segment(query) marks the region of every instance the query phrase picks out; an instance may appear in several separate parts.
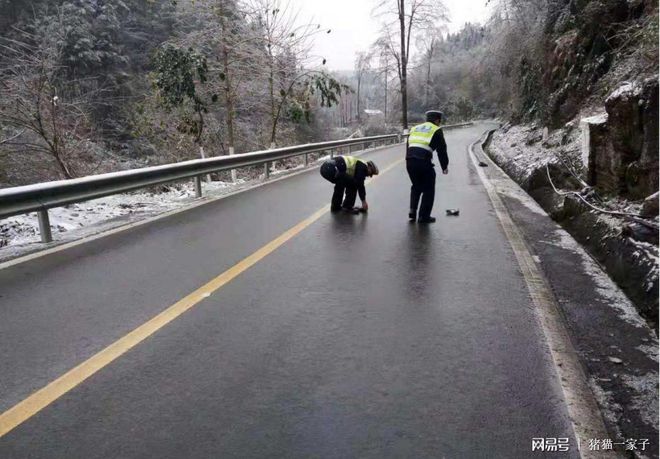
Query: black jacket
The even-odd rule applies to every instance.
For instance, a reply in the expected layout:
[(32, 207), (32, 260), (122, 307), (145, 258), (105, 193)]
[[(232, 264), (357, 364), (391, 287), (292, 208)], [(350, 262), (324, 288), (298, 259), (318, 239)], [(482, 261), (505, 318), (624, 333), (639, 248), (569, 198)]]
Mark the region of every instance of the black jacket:
[[(449, 162), (447, 152), (447, 148), (442, 129), (438, 129), (434, 134), (431, 140), (430, 147), (431, 149), (436, 151), (440, 165), (443, 170), (447, 169)], [(407, 142), (407, 150), (406, 159), (412, 159), (432, 161), (432, 153), (422, 148), (416, 147), (409, 147)]]
[(353, 177), (348, 176), (346, 173), (346, 164), (342, 156), (338, 156), (334, 158), (339, 172), (335, 183), (349, 187), (356, 187), (357, 189), (358, 195), (361, 201), (365, 201), (366, 197), (366, 190), (364, 184), (365, 181), (368, 176), (368, 168), (365, 162), (358, 159), (355, 168), (355, 172)]

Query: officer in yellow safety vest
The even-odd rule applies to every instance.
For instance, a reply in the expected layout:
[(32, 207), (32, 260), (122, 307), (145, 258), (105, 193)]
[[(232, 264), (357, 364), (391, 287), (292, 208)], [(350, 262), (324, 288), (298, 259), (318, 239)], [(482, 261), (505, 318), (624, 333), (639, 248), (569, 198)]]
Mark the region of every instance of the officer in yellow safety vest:
[[(410, 205), (409, 218), (412, 223), (416, 220), (420, 223), (432, 223), (436, 220), (431, 214), (434, 201), (436, 176), (432, 159), (432, 154), (435, 150), (444, 175), (448, 173), (448, 160), (446, 143), (440, 125), (444, 115), (438, 110), (426, 111), (426, 122), (415, 126), (410, 129), (406, 151), (406, 166), (408, 174), (412, 183), (410, 197)], [(421, 206), (418, 205), (421, 197)], [(419, 219), (417, 215), (419, 206)]]
[[(366, 192), (364, 184), (365, 179), (379, 173), (377, 166), (371, 161), (364, 161), (352, 156), (337, 156), (332, 159), (325, 161), (320, 168), (320, 172), (323, 177), (335, 185), (331, 201), (331, 211), (336, 212), (342, 209), (351, 213), (366, 212), (368, 209), (368, 204), (366, 200)], [(359, 196), (362, 203), (362, 208), (355, 208), (356, 193)]]

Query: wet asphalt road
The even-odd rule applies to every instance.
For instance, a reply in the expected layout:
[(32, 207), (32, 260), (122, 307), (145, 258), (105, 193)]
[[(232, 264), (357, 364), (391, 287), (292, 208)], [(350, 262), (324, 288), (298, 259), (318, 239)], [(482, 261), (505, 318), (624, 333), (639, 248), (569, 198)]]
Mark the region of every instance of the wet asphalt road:
[[(438, 175), (434, 225), (422, 226), (406, 222), (409, 185), (403, 161), (368, 185), (369, 215), (326, 215), (204, 301), (0, 439), (0, 458), (295, 457), (530, 458), (532, 437), (568, 437), (575, 443), (555, 371), (513, 254), (476, 174), (470, 168), (466, 149), (488, 126), (482, 125), (446, 132), (450, 157), (450, 176)], [(0, 412), (7, 409), (199, 287), (329, 202), (333, 188), (314, 171), (261, 187), (140, 227), (0, 271)], [(403, 146), (367, 153), (383, 169), (403, 157)], [(461, 208), (460, 217), (444, 217), (445, 208)], [(576, 452), (549, 455), (575, 458)]]

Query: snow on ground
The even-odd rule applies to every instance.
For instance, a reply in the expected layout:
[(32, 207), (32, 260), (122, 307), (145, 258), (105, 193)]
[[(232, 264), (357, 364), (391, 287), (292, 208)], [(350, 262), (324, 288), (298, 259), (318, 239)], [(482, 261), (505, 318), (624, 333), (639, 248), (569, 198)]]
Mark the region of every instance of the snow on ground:
[(618, 310), (620, 314), (620, 318), (637, 327), (647, 327), (646, 323), (641, 317), (629, 299), (588, 254), (564, 229), (557, 229), (554, 234), (555, 240), (551, 241), (547, 241), (547, 243), (569, 250), (580, 256), (584, 272), (590, 276), (596, 283), (598, 295), (605, 300), (607, 304), (612, 306)]
[(547, 215), (547, 214), (536, 201), (529, 196), (520, 186), (513, 181), (509, 179), (505, 172), (500, 169), (495, 163), (494, 167), (498, 168), (507, 179), (501, 179), (496, 176), (489, 177), (490, 180), (494, 185), (498, 193), (514, 199), (518, 201), (528, 209), (533, 212), (540, 215)]
[[(49, 215), (53, 237), (57, 243), (66, 242), (100, 232), (124, 224), (144, 219), (194, 203), (196, 199), (192, 183), (171, 186), (169, 191), (160, 193), (144, 192), (136, 192), (114, 195), (57, 208), (49, 209)], [(40, 242), (37, 214), (31, 213), (7, 218), (0, 221), (0, 260), (4, 260), (45, 247)], [(203, 183), (204, 196), (216, 197), (244, 187), (247, 182), (239, 179), (236, 183), (218, 182)]]
[[(0, 262), (33, 252), (100, 233), (116, 227), (146, 219), (200, 202), (195, 196), (194, 185), (190, 182), (170, 186), (168, 191), (159, 193), (142, 191), (114, 195), (57, 208), (49, 209), (49, 215), (54, 242), (49, 244), (41, 244), (36, 213), (16, 216), (0, 220)], [(202, 182), (204, 199), (220, 197), (258, 184), (264, 180), (266, 175), (262, 174), (255, 180), (238, 179), (235, 183), (218, 181)], [(270, 175), (276, 177), (301, 171), (306, 168), (303, 163), (289, 168), (271, 168)], [(309, 167), (316, 167), (317, 163), (329, 159), (329, 154), (314, 160), (310, 158)]]
[(657, 399), (657, 394), (658, 374), (654, 372), (639, 376), (620, 375), (625, 384), (635, 392), (641, 395), (640, 397), (633, 397), (631, 403), (631, 407), (639, 412), (642, 420), (650, 426), (657, 425), (658, 415), (659, 417), (658, 403), (654, 403)]
[(617, 430), (613, 433), (615, 438), (622, 438), (621, 432), (618, 426), (618, 416), (620, 416), (623, 411), (623, 407), (614, 401), (613, 392), (602, 389), (602, 383), (611, 381), (611, 379), (604, 380), (599, 378), (589, 378), (588, 382), (593, 394), (598, 402), (599, 406), (609, 408), (601, 411), (602, 414), (610, 426)]
[(581, 159), (581, 130), (576, 128), (577, 121), (573, 121), (566, 124), (564, 128), (551, 131), (532, 125), (506, 125), (494, 133), (488, 149), (490, 156), (494, 158), (499, 165), (506, 165), (506, 171), (515, 181), (524, 186), (534, 174), (540, 171), (545, 173), (545, 165), (555, 166), (564, 173), (569, 173), (568, 165), (572, 168), (575, 173), (580, 173), (582, 168)]
[(541, 146), (542, 134), (539, 130), (528, 126), (506, 126), (494, 133), (489, 148), (489, 152), (499, 164), (509, 164), (513, 169), (512, 173), (517, 182), (522, 183), (528, 180), (534, 171), (544, 166), (550, 162), (554, 162), (554, 158), (549, 153), (549, 151)]
[[(114, 195), (48, 210), (54, 242), (46, 245), (41, 243), (36, 213), (15, 216), (0, 220), (0, 262), (61, 243), (68, 242), (105, 231), (115, 227), (139, 221), (200, 202), (195, 196), (193, 183), (181, 183), (169, 187), (169, 191), (161, 192), (133, 192)], [(252, 181), (238, 179), (235, 183), (218, 181), (202, 182), (204, 199), (219, 197), (257, 184), (264, 179), (264, 174)], [(271, 169), (271, 176), (279, 176), (304, 169), (303, 164), (289, 169)]]
[(658, 251), (658, 247), (647, 242), (639, 241), (632, 238), (628, 238), (629, 241), (636, 246), (638, 250), (634, 254), (638, 256), (643, 256), (654, 261), (651, 269), (646, 276), (644, 280), (644, 288), (648, 293), (655, 286), (659, 275), (660, 261)]
[[(611, 433), (614, 441), (622, 441), (625, 439), (619, 427), (619, 417), (625, 417), (627, 410), (631, 408), (638, 411), (642, 420), (650, 426), (656, 425), (658, 416), (657, 391), (655, 387), (657, 384), (657, 373), (650, 373), (643, 376), (636, 376), (632, 377), (625, 375), (621, 375), (622, 379), (626, 385), (642, 396), (634, 397), (631, 403), (625, 407), (615, 401), (613, 392), (602, 388), (602, 383), (607, 383), (612, 380), (608, 378), (589, 378), (589, 385), (600, 406), (604, 406), (609, 408), (601, 411), (608, 423), (615, 431)], [(641, 449), (637, 449), (628, 456), (643, 459), (650, 458)]]
[[(628, 298), (601, 268), (575, 240), (566, 231), (558, 229), (556, 233), (558, 241), (556, 245), (570, 250), (580, 255), (585, 272), (593, 278), (598, 286), (598, 294), (617, 308), (620, 312), (623, 319), (637, 326), (642, 326), (646, 324)], [(499, 193), (515, 199), (530, 210), (538, 214), (547, 215), (537, 202), (533, 199), (519, 186), (511, 180), (500, 180), (494, 175), (491, 179)], [(525, 147), (525, 154), (529, 151), (531, 159), (523, 159), (524, 154), (507, 152), (508, 159), (518, 162), (519, 171), (523, 171), (529, 175), (536, 166), (549, 160), (550, 153), (544, 148)], [(629, 239), (638, 249), (639, 256), (651, 260), (655, 260), (655, 264), (648, 274), (645, 280), (645, 288), (653, 287), (658, 276), (658, 247), (649, 243)], [(609, 228), (608, 233), (610, 237), (619, 237), (621, 230), (621, 219), (605, 214), (600, 214), (597, 218)], [(512, 136), (506, 140), (516, 145), (523, 139), (527, 139), (533, 129), (517, 127), (508, 129)], [(640, 204), (612, 198), (606, 205), (634, 213), (638, 212)], [(501, 147), (498, 153), (504, 155), (507, 149)], [(507, 145), (500, 140), (497, 144)], [(490, 153), (494, 152), (491, 146)], [(494, 166), (500, 170), (499, 165)]]

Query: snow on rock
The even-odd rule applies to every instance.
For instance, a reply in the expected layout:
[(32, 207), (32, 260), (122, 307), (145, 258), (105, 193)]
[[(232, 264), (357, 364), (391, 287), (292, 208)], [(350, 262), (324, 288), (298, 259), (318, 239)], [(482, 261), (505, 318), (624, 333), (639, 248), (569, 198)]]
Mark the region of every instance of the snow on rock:
[(583, 118), (579, 119), (581, 123), (596, 124), (601, 124), (606, 123), (608, 119), (608, 115), (606, 112), (602, 112), (602, 113)]
[(544, 175), (546, 165), (558, 165), (562, 157), (564, 162), (571, 157), (579, 158), (580, 146), (578, 129), (560, 129), (550, 132), (544, 137), (543, 129), (525, 125), (508, 126), (497, 131), (493, 135), (492, 140), (488, 148), (489, 155), (518, 183), (526, 190), (541, 171)]
[(637, 81), (631, 82), (626, 81), (610, 94), (607, 98), (606, 103), (614, 99), (620, 98), (637, 97), (641, 95), (642, 91), (642, 86)]
[(629, 242), (633, 244), (638, 250), (638, 252), (634, 252), (640, 257), (644, 257), (651, 260), (653, 262), (650, 270), (644, 279), (644, 289), (649, 293), (657, 284), (660, 267), (660, 263), (658, 247), (650, 243), (629, 238), (628, 237)]

